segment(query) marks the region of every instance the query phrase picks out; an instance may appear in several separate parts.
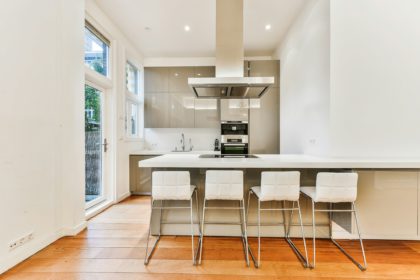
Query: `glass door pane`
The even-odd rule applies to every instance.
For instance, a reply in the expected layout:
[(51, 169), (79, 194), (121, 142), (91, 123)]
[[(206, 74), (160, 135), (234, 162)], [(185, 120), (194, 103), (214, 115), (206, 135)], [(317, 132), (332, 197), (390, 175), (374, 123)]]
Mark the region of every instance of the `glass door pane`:
[(85, 85), (85, 175), (85, 196), (86, 206), (90, 207), (102, 200), (104, 195), (103, 180), (104, 138), (103, 127), (103, 93), (99, 90), (89, 85)]

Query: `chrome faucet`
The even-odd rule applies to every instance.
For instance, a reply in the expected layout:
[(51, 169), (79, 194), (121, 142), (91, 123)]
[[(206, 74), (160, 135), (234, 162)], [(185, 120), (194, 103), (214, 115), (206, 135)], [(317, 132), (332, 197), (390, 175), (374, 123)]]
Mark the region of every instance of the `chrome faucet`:
[(184, 152), (185, 150), (185, 137), (183, 132), (181, 136), (182, 151)]
[(192, 151), (193, 149), (192, 141), (190, 137), (189, 139), (189, 151)]

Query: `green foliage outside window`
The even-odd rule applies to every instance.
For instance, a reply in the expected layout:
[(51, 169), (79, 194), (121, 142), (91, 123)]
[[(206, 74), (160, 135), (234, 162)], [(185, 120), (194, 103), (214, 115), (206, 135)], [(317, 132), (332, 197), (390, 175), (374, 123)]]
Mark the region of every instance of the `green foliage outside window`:
[(90, 86), (85, 85), (85, 131), (96, 131), (100, 129), (101, 115), (101, 100), (100, 91)]

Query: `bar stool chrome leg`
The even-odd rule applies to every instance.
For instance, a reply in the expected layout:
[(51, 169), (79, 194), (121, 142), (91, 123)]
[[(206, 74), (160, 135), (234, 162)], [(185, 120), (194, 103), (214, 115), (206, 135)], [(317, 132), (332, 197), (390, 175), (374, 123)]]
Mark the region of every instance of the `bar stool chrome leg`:
[(258, 251), (257, 262), (256, 267), (259, 268), (260, 266), (260, 257), (261, 237), (260, 229), (261, 225), (261, 214), (260, 210), (261, 206), (260, 200), (258, 198), (257, 207), (257, 214), (258, 232)]
[[(365, 251), (362, 238), (361, 235), (359, 227), (358, 218), (356, 207), (354, 201), (352, 204), (354, 212), (355, 218), (356, 226), (358, 233), (360, 244), (363, 256), (364, 266), (363, 268), (362, 266), (362, 270), (366, 270), (367, 268), (367, 263), (366, 258)], [(359, 266), (360, 268), (360, 265)]]
[(302, 254), (291, 239), (290, 238), (290, 229), (293, 224), (293, 214), (295, 209), (296, 211), (295, 205), (295, 201), (292, 202), (292, 207), (290, 211), (290, 216), (287, 229), (287, 232), (285, 236), (286, 241), (287, 241), (295, 253), (302, 263), (305, 268), (306, 268), (310, 267), (309, 263), (308, 254), (305, 235), (304, 232), (303, 222), (302, 218), (300, 204), (298, 200), (297, 202), (297, 207), (299, 218), (299, 225), (301, 229), (301, 234), (303, 242), (305, 254), (305, 256), (302, 255)]
[[(258, 247), (257, 256), (255, 257), (250, 247), (249, 248), (249, 252), (256, 268), (260, 268), (261, 264), (261, 211), (282, 211), (283, 219), (283, 223), (275, 224), (276, 225), (283, 224), (285, 233), (285, 239), (291, 247), (305, 268), (309, 266), (308, 255), (305, 237), (304, 236), (303, 223), (301, 215), (299, 200), (297, 203), (298, 207), (296, 209), (294, 201), (291, 208), (287, 208), (286, 201), (281, 201), (281, 207), (277, 209), (261, 209), (261, 200), (257, 198), (257, 227)], [(304, 246), (305, 255), (304, 257), (289, 236), (290, 234), (290, 227), (292, 226), (293, 210), (298, 210), (299, 212), (300, 224)], [(288, 225), (286, 227), (285, 210), (290, 210), (290, 217)], [(248, 214), (249, 212), (249, 196), (253, 193), (250, 189), (248, 200)], [(273, 225), (272, 223), (267, 225)]]
[(199, 238), (198, 242), (198, 246), (196, 251), (195, 252), (195, 264), (199, 264), (197, 263), (198, 257), (198, 253), (200, 252), (202, 236), (201, 226), (199, 210), (199, 209), (198, 190), (195, 191), (196, 205), (196, 210), (197, 222), (199, 234), (198, 238)]
[[(367, 264), (365, 252), (361, 235), (359, 227), (357, 213), (354, 202), (352, 202), (352, 206), (351, 210), (333, 210), (331, 202), (329, 210), (315, 210), (315, 203), (312, 199), (312, 215), (313, 237), (313, 262), (311, 266), (313, 268), (315, 268), (316, 258), (316, 247), (315, 242), (316, 238), (315, 233), (316, 229), (315, 224), (315, 212), (318, 211), (324, 212), (328, 212), (329, 216), (330, 239), (336, 247), (358, 267), (361, 271), (365, 271), (367, 268)], [(355, 215), (356, 228), (358, 233), (359, 240), (362, 253), (364, 265), (362, 265), (353, 258), (336, 240), (332, 238), (332, 212), (349, 212)]]
[[(162, 209), (160, 209), (160, 219), (159, 230), (159, 234), (150, 252), (151, 253), (148, 253), (149, 247), (149, 242), (151, 234), (151, 226), (153, 213), (154, 205), (155, 202), (152, 198), (151, 203), (151, 210), (149, 222), (149, 227), (147, 241), (146, 248), (146, 252), (145, 256), (144, 263), (146, 266), (148, 264), (151, 257), (156, 247), (156, 246), (160, 239), (161, 235), (161, 229), (162, 213)], [(163, 208), (163, 202), (161, 202), (161, 208)]]
[[(244, 249), (245, 258), (247, 266), (249, 266), (249, 259), (248, 252), (249, 248), (247, 236), (247, 228), (246, 224), (245, 207), (245, 203), (243, 199), (239, 201), (239, 207), (235, 207), (227, 208), (221, 207), (218, 209), (238, 209), (240, 214), (240, 221), (239, 225), (241, 226), (241, 237)], [(201, 264), (202, 260), (203, 243), (205, 232), (205, 220), (206, 204), (207, 200), (205, 199), (204, 198), (203, 207), (203, 212), (201, 224), (201, 241), (199, 259), (198, 264)], [(209, 207), (209, 209), (216, 209), (219, 207)]]
[(353, 258), (336, 240), (332, 238), (332, 233), (330, 237), (330, 238), (334, 245), (345, 255), (362, 271), (365, 271), (367, 268), (367, 264), (363, 242), (359, 228), (357, 214), (354, 201), (353, 203), (352, 201), (352, 208), (350, 212), (354, 214), (355, 216), (356, 227), (357, 229), (360, 245), (363, 257), (364, 265), (362, 265)]
[(198, 264), (201, 264), (202, 260), (203, 243), (204, 237), (204, 225), (205, 219), (206, 203), (206, 199), (204, 199), (203, 204), (203, 209), (201, 225), (201, 234), (200, 251)]
[(311, 266), (311, 268), (315, 268), (316, 256), (316, 236), (315, 219), (315, 204), (313, 200), (311, 200), (312, 204), (312, 221), (313, 239), (313, 262)]
[(241, 223), (242, 240), (244, 252), (245, 257), (247, 266), (249, 267), (249, 258), (248, 253), (249, 247), (247, 235), (247, 223), (245, 213), (245, 204), (244, 200), (240, 200), (242, 201), (239, 201), (239, 208)]
[[(162, 199), (159, 207), (155, 207), (156, 200), (152, 199), (151, 206), (151, 211), (149, 223), (149, 228), (146, 247), (146, 253), (144, 263), (146, 266), (149, 262), (151, 257), (154, 252), (159, 241), (161, 236), (161, 228), (162, 224), (163, 210), (167, 209), (171, 209), (171, 207), (165, 207), (164, 201)], [(192, 195), (189, 201), (189, 207), (179, 207), (174, 207), (174, 209), (183, 209), (181, 208), (187, 209), (189, 208), (190, 212), (191, 240), (192, 238), (192, 259), (193, 265), (197, 265), (197, 258), (198, 252), (200, 248), (201, 233), (199, 217), (197, 223), (199, 230), (199, 238), (198, 242), (197, 249), (195, 249), (194, 242), (194, 229), (193, 206), (193, 197)], [(149, 246), (150, 238), (152, 235), (151, 230), (153, 210), (157, 208), (160, 210), (159, 225), (159, 233), (155, 242), (154, 243), (152, 248), (149, 254)], [(197, 204), (198, 200), (197, 190), (194, 190)], [(199, 215), (197, 211), (197, 218)], [(196, 208), (198, 209), (198, 204)]]

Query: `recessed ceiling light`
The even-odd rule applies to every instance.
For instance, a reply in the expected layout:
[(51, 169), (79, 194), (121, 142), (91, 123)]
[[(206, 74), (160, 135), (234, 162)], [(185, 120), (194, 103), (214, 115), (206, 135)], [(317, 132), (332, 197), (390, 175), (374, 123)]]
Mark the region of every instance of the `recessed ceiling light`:
[(265, 30), (271, 30), (271, 26), (272, 25), (269, 24), (265, 25)]
[(146, 31), (150, 31), (151, 29), (151, 28), (147, 26), (144, 28)]
[(190, 26), (189, 25), (185, 25), (184, 28), (184, 30), (188, 32), (189, 30), (190, 32)]

